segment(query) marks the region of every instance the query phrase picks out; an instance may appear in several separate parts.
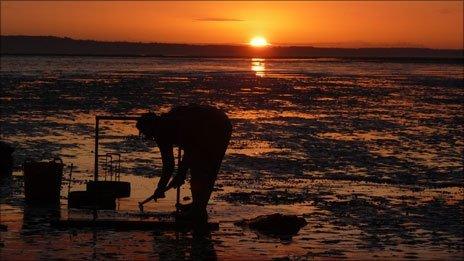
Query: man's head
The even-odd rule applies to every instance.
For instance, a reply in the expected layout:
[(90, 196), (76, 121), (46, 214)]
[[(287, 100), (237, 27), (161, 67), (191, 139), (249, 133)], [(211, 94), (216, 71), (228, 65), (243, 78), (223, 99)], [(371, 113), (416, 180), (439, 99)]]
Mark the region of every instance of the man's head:
[(158, 118), (158, 116), (154, 113), (145, 113), (137, 120), (136, 127), (139, 131), (143, 135), (148, 138), (154, 138), (156, 135), (156, 125)]

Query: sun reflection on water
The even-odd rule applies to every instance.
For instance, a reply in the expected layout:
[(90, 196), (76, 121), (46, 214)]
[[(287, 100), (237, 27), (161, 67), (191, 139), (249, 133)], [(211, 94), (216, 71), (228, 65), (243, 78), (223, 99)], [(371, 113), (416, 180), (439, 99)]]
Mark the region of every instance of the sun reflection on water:
[(251, 63), (251, 70), (254, 71), (256, 76), (263, 77), (265, 76), (265, 59), (259, 58), (252, 58)]

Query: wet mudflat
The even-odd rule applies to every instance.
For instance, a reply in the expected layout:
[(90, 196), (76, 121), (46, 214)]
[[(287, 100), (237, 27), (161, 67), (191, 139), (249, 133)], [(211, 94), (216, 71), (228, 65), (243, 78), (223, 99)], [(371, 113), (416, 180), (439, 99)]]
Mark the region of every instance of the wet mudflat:
[[(9, 227), (0, 234), (0, 257), (7, 259), (59, 258), (81, 259), (104, 258), (138, 259), (149, 258), (175, 259), (214, 256), (222, 259), (273, 258), (416, 258), (459, 259), (464, 255), (463, 136), (464, 75), (462, 63), (406, 63), (333, 60), (265, 60), (259, 69), (246, 59), (205, 59), (18, 57), (2, 57), (0, 138), (16, 146), (17, 169), (13, 177), (2, 180), (0, 204), (1, 223)], [(211, 220), (221, 223), (220, 229), (207, 236), (167, 231), (123, 231), (80, 229), (61, 230), (50, 227), (48, 220), (56, 215), (82, 217), (90, 213), (67, 210), (66, 200), (62, 199), (62, 212), (55, 213), (23, 205), (23, 182), (20, 164), (27, 156), (47, 159), (59, 154), (65, 163), (74, 163), (72, 191), (82, 189), (93, 176), (93, 140), (94, 116), (98, 114), (132, 115), (150, 110), (166, 111), (173, 105), (194, 103), (213, 104), (226, 111), (233, 122), (234, 132), (209, 208)], [(139, 140), (132, 122), (104, 122), (100, 152), (122, 152), (122, 180), (132, 182), (132, 196), (118, 201), (119, 213), (106, 212), (99, 214), (136, 219), (152, 218), (138, 214), (136, 203), (150, 194), (161, 170), (161, 160), (156, 145)], [(301, 215), (309, 223), (292, 238), (271, 237), (233, 224), (237, 221), (275, 212)], [(174, 210), (175, 193), (171, 192), (167, 198), (147, 206), (146, 211), (166, 214)], [(67, 180), (63, 184), (62, 198), (67, 196)], [(182, 196), (189, 196), (188, 186), (183, 186)]]

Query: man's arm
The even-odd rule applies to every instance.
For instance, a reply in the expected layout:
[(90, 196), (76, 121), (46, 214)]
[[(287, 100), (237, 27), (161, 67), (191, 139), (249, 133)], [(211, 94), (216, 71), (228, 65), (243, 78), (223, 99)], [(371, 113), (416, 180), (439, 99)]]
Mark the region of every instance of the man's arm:
[(173, 173), (175, 164), (174, 160), (173, 149), (172, 145), (162, 145), (160, 144), (159, 146), (161, 154), (163, 166), (162, 169), (162, 175), (158, 183), (157, 187), (154, 193), (160, 195), (158, 196), (162, 196), (164, 195), (164, 191)]
[(183, 184), (185, 180), (187, 172), (189, 168), (190, 164), (190, 155), (189, 153), (184, 151), (184, 155), (183, 155), (178, 167), (178, 171), (176, 175), (174, 177), (169, 186), (176, 188)]

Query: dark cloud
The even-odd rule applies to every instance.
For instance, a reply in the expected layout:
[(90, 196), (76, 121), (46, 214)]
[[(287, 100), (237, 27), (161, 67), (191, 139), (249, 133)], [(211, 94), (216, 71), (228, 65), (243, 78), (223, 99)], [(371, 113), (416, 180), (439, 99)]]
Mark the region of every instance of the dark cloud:
[(207, 17), (205, 18), (198, 18), (194, 20), (197, 21), (214, 22), (241, 22), (245, 20), (230, 18), (212, 17)]

